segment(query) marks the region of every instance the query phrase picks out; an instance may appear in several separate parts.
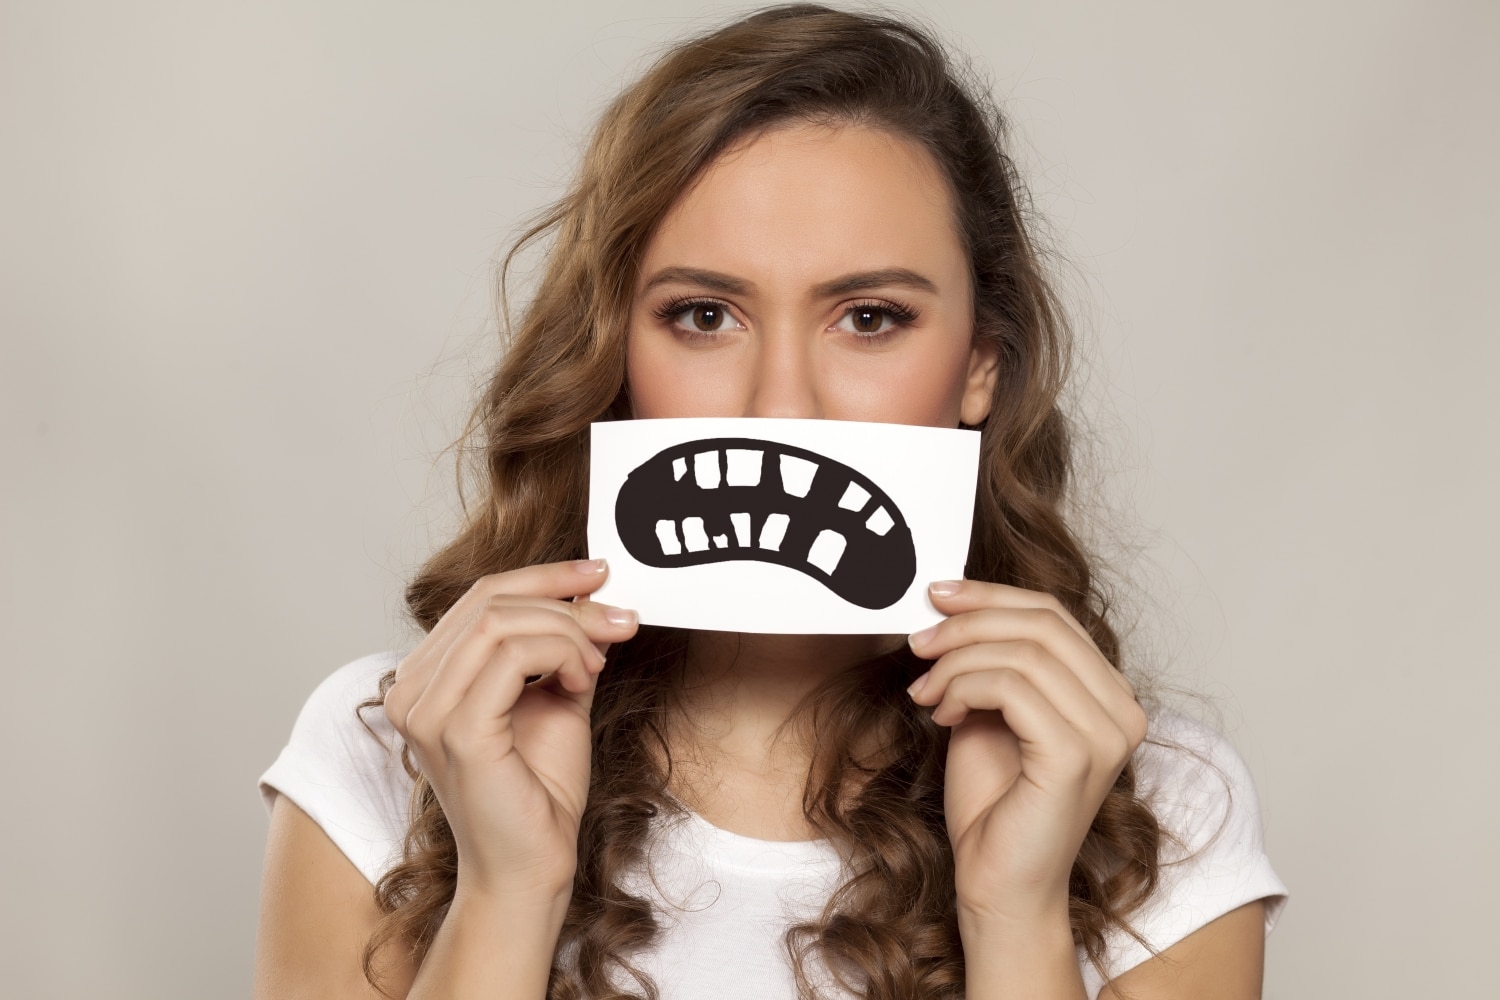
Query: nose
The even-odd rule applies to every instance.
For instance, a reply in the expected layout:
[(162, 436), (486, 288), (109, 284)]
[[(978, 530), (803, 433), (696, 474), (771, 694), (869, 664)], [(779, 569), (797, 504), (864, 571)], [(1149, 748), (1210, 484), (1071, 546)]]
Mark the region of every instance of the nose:
[(823, 418), (823, 413), (818, 391), (816, 341), (786, 322), (766, 330), (757, 340), (751, 374), (752, 384), (743, 415), (748, 417)]

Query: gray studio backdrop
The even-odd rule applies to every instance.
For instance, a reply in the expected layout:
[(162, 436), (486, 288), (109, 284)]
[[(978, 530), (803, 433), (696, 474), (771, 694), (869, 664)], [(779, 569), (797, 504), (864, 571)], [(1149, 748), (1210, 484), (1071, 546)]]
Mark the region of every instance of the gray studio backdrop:
[[(559, 192), (596, 112), (661, 44), (738, 9), (671, 0), (542, 4), (7, 2), (0, 9), (0, 410), (3, 414), (0, 550), (7, 775), (4, 994), (20, 998), (191, 998), (247, 996), (266, 821), (254, 787), (314, 684), (343, 662), (409, 640), (399, 615), (403, 581), (453, 526), (454, 496), (446, 457), (478, 375), (493, 363), (491, 262), (524, 217)], [(1249, 761), (1261, 791), (1269, 851), (1294, 898), (1269, 943), (1268, 998), (1470, 996), (1492, 982), (1495, 708), (1496, 410), (1497, 5), (1486, 2), (1015, 2), (914, 6), (988, 69), (1017, 126), (1016, 148), (1054, 240), (1085, 347), (1082, 404), (1114, 522), (1117, 560), (1138, 584), (1135, 662), (1198, 696)]]

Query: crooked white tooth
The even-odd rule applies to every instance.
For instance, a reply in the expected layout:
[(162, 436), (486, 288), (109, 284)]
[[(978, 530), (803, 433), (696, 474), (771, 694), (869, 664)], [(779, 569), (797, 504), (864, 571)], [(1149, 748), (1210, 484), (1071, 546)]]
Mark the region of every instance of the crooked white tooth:
[(866, 528), (878, 535), (884, 536), (895, 523), (883, 506), (875, 511), (866, 522)]
[(698, 487), (705, 489), (714, 489), (720, 485), (719, 453), (715, 451), (694, 454), (694, 474)]
[(657, 520), (655, 527), (656, 533), (664, 555), (675, 555), (680, 554), (682, 550), (677, 537), (675, 521), (670, 520)]
[(673, 462), (674, 481), (681, 480), (686, 472), (686, 460), (682, 457), (677, 457)]
[(818, 567), (831, 576), (834, 572), (846, 547), (846, 539), (840, 534), (829, 529), (824, 529), (818, 535), (810, 548), (807, 558), (809, 563)]
[(862, 509), (871, 495), (855, 482), (850, 482), (838, 505), (841, 508), (853, 511), (858, 511)]
[(726, 486), (756, 486), (760, 482), (762, 467), (763, 452), (759, 450), (739, 449), (726, 449)]
[(789, 516), (781, 513), (774, 513), (769, 515), (762, 527), (759, 538), (759, 547), (777, 552), (789, 525)]
[(806, 459), (789, 455), (781, 455), (780, 460), (780, 468), (784, 489), (788, 494), (799, 497), (806, 497), (818, 467), (816, 463)]
[(751, 547), (751, 516), (747, 513), (731, 513), (730, 518), (737, 542), (740, 547)]
[(688, 551), (693, 552), (706, 551), (710, 545), (704, 527), (704, 519), (700, 517), (683, 518), (682, 529), (684, 544)]

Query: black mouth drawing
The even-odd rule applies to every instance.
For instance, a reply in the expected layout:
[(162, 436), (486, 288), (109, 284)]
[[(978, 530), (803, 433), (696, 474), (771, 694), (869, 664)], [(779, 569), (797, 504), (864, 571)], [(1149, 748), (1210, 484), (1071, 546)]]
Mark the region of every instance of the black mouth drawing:
[(649, 567), (672, 568), (735, 560), (754, 560), (787, 566), (814, 578), (849, 603), (872, 610), (890, 607), (904, 595), (914, 579), (916, 559), (912, 534), (895, 502), (870, 479), (846, 465), (799, 447), (757, 439), (720, 438), (691, 441), (665, 449), (630, 472), (615, 501), (615, 520), (619, 537), (632, 557)]

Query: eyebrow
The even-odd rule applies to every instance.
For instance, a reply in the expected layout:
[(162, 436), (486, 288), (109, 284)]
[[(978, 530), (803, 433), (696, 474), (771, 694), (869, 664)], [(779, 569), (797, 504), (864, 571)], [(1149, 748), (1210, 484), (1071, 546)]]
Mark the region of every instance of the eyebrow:
[[(814, 298), (826, 298), (878, 287), (903, 286), (937, 294), (938, 288), (932, 280), (910, 269), (895, 267), (847, 274), (815, 286), (813, 292)], [(725, 295), (746, 295), (755, 288), (752, 283), (721, 272), (690, 267), (669, 267), (655, 273), (642, 290), (647, 291), (659, 285), (674, 282), (693, 284)]]

